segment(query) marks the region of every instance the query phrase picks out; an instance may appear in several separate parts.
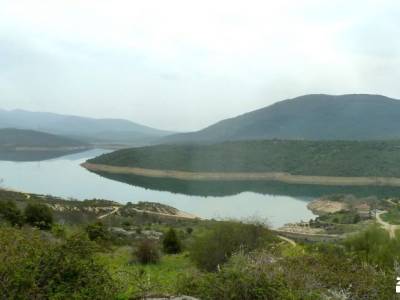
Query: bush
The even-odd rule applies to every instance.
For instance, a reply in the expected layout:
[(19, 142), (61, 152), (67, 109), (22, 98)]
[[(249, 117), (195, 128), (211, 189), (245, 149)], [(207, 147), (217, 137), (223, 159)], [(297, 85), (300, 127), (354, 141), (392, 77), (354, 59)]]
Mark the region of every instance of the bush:
[(377, 225), (372, 225), (364, 231), (350, 237), (343, 242), (348, 251), (352, 253), (361, 261), (373, 264), (377, 264), (382, 267), (389, 268), (393, 267), (394, 263), (400, 261), (400, 237), (398, 234), (395, 238), (391, 239), (387, 231)]
[(3, 202), (5, 201), (0, 201), (0, 216), (1, 216), (13, 226), (22, 226), (24, 222), (23, 217), (21, 212), (17, 207), (15, 203), (16, 202), (11, 201)]
[(182, 250), (181, 242), (180, 241), (177, 235), (175, 230), (172, 228), (170, 228), (168, 232), (166, 234), (163, 240), (163, 249), (164, 253), (171, 254), (176, 254), (181, 252)]
[(216, 270), (218, 266), (226, 262), (231, 255), (235, 252), (242, 250), (246, 252), (254, 249), (265, 244), (269, 240), (273, 238), (273, 236), (267, 228), (260, 224), (247, 224), (230, 221), (226, 221), (224, 222), (216, 222), (208, 232), (200, 236), (196, 237), (190, 248), (190, 256), (199, 268), (210, 271)]
[(257, 251), (246, 254), (242, 252), (234, 254), (228, 262), (222, 266), (219, 272), (206, 273), (196, 272), (181, 275), (178, 281), (178, 292), (182, 294), (188, 294), (205, 300), (210, 299), (232, 300), (281, 299), (389, 299), (394, 299), (393, 280), (395, 276), (393, 271), (384, 272), (371, 265), (357, 263), (349, 256), (329, 252), (325, 254), (319, 253), (308, 253), (294, 257), (275, 256), (267, 251)]
[(142, 264), (154, 264), (159, 262), (160, 260), (160, 254), (157, 243), (156, 242), (146, 239), (141, 241), (140, 241), (135, 250), (134, 251), (134, 256), (137, 262), (141, 263)]
[(111, 240), (110, 239), (110, 235), (106, 227), (102, 222), (99, 221), (95, 223), (87, 226), (86, 229), (86, 231), (90, 240), (93, 241), (102, 242)]
[(37, 203), (29, 203), (26, 207), (24, 213), (26, 222), (33, 226), (40, 228), (38, 229), (43, 229), (45, 230), (50, 229), (53, 223), (53, 217), (51, 209), (46, 205)]
[(55, 243), (48, 239), (43, 239), (38, 231), (28, 228), (20, 230), (9, 228), (0, 228), (0, 273), (1, 291), (3, 299), (115, 299), (117, 289), (107, 270), (93, 259), (93, 243), (87, 240), (84, 236), (76, 235), (61, 243)]

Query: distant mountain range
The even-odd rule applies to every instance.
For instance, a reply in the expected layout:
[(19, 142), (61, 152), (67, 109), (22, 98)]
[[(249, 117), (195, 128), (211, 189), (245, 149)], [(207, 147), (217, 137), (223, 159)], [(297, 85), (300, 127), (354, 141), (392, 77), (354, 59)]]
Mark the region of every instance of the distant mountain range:
[(42, 112), (33, 112), (22, 110), (13, 110), (9, 111), (0, 109), (0, 128), (8, 128), (25, 129), (38, 131), (65, 136), (91, 143), (110, 143), (135, 145), (145, 145), (164, 136), (171, 134), (171, 132), (156, 129), (135, 123), (127, 120), (119, 119), (98, 119), (58, 114)]
[(172, 135), (162, 139), (162, 143), (188, 143), (215, 142), (241, 140), (281, 139), (298, 140), (367, 140), (396, 139), (400, 138), (400, 101), (379, 95), (355, 94), (336, 96), (320, 94), (307, 95), (279, 102), (264, 108), (244, 114), (234, 118), (224, 120), (199, 131)]
[(25, 130), (17, 129), (11, 128), (13, 129), (0, 129), (0, 150), (7, 150), (11, 151), (20, 149), (27, 150), (40, 150), (61, 149), (67, 149), (89, 148), (89, 144), (73, 139), (55, 135), (31, 130)]

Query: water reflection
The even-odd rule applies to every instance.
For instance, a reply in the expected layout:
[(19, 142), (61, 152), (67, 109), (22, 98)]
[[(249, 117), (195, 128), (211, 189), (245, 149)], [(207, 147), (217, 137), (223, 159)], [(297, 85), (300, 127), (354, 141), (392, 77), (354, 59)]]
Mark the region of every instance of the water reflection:
[(310, 200), (309, 199), (331, 194), (351, 194), (361, 197), (373, 196), (382, 197), (387, 197), (400, 196), (400, 188), (388, 187), (366, 186), (359, 187), (339, 186), (326, 186), (298, 184), (288, 184), (276, 182), (256, 181), (235, 181), (231, 182), (227, 181), (189, 181), (167, 178), (153, 178), (133, 175), (102, 173), (96, 173), (104, 177), (117, 181), (126, 183), (135, 186), (139, 186), (148, 189), (182, 194), (194, 196), (227, 196), (236, 195), (245, 192), (252, 192), (267, 195), (281, 195), (295, 197), (298, 199)]
[(84, 153), (89, 149), (78, 149), (76, 150), (54, 150), (32, 151), (10, 151), (0, 150), (0, 161), (26, 162), (43, 161), (66, 156), (75, 154), (80, 153)]

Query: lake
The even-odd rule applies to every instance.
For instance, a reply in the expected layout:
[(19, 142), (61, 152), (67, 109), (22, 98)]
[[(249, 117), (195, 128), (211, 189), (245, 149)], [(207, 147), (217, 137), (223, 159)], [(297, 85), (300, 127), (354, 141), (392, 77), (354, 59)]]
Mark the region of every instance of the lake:
[[(122, 203), (145, 201), (157, 202), (169, 205), (204, 218), (232, 218), (243, 219), (255, 217), (266, 221), (274, 228), (281, 226), (286, 223), (304, 220), (307, 221), (315, 216), (307, 209), (306, 204), (313, 198), (309, 196), (302, 196), (302, 193), (294, 193), (289, 189), (285, 196), (286, 187), (281, 187), (280, 192), (268, 194), (268, 190), (263, 190), (267, 183), (233, 183), (219, 186), (214, 184), (210, 193), (202, 193), (195, 187), (190, 186), (189, 193), (187, 186), (182, 190), (174, 183), (174, 188), (169, 188), (173, 184), (163, 181), (159, 189), (154, 182), (150, 184), (141, 182), (136, 185), (113, 180), (88, 171), (79, 165), (86, 160), (107, 152), (107, 150), (96, 149), (41, 161), (0, 161), (0, 177), (3, 187), (28, 192), (78, 199), (82, 200), (96, 198), (112, 200)], [(201, 187), (212, 186), (205, 183), (200, 183)], [(220, 188), (223, 192), (217, 194), (216, 190)]]

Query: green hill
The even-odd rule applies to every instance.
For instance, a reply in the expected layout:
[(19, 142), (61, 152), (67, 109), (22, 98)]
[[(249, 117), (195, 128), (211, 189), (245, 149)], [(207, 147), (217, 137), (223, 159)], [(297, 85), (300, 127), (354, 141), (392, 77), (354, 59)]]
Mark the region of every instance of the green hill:
[(27, 150), (32, 149), (45, 149), (68, 148), (81, 148), (88, 147), (88, 144), (84, 143), (80, 141), (65, 137), (31, 130), (25, 130), (9, 128), (7, 129), (0, 129), (0, 150), (17, 150), (22, 148)]
[(241, 115), (237, 117), (221, 121), (202, 130), (195, 132), (173, 135), (162, 139), (163, 143), (202, 142), (216, 142), (236, 140), (267, 139), (324, 140), (371, 140), (394, 139), (400, 138), (400, 101), (386, 97), (377, 95), (358, 94), (337, 96), (325, 95), (307, 95), (279, 102), (267, 107)]
[(263, 141), (240, 141), (209, 145), (163, 145), (122, 150), (100, 156), (87, 162), (89, 163), (128, 167), (134, 167), (150, 169), (201, 172), (285, 172), (295, 175), (344, 176), (367, 176), (400, 177), (400, 141), (303, 141), (265, 140)]

